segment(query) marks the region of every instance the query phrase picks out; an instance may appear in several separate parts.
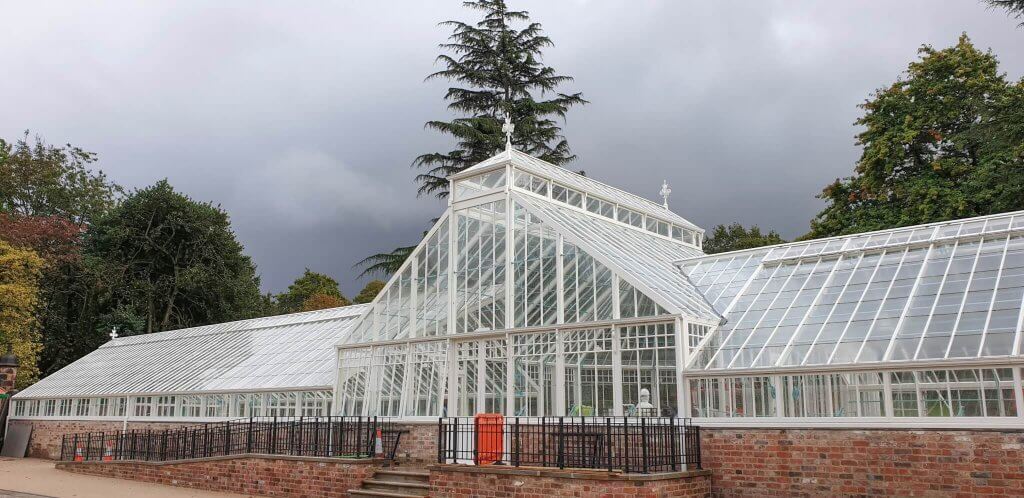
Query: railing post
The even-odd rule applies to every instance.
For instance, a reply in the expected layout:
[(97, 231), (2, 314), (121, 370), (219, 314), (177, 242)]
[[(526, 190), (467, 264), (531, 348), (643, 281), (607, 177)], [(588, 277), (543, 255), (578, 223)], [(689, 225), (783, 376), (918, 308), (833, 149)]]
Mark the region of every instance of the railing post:
[(643, 473), (649, 473), (649, 465), (648, 458), (649, 454), (647, 436), (646, 417), (641, 417), (641, 438), (642, 460)]
[(516, 468), (520, 466), (520, 451), (521, 447), (520, 430), (520, 418), (516, 416), (515, 420), (514, 433), (514, 437), (512, 443), (514, 448), (513, 459), (513, 464)]
[(473, 444), (473, 459), (474, 465), (479, 465), (479, 418), (474, 417)]
[(253, 420), (251, 415), (248, 422), (247, 434), (246, 449), (246, 453), (252, 453), (253, 431)]
[(63, 461), (65, 460), (66, 442), (67, 438), (67, 434), (62, 434), (61, 445), (61, 453), (60, 460)]
[(624, 439), (623, 448), (625, 464), (625, 472), (628, 473), (630, 472), (630, 458), (629, 449), (631, 445), (630, 440), (629, 428), (628, 423), (628, 417), (623, 417), (623, 431)]
[(161, 437), (161, 443), (160, 460), (163, 461), (167, 460), (166, 456), (167, 448), (168, 434), (169, 430), (165, 428)]
[(670, 418), (670, 425), (669, 430), (671, 442), (671, 467), (673, 471), (677, 471), (679, 466), (677, 460), (679, 455), (677, 443), (678, 444), (677, 418)]
[(606, 449), (607, 467), (609, 472), (613, 472), (612, 449), (612, 438), (613, 436), (612, 431), (611, 418), (606, 418)]
[(443, 435), (443, 418), (439, 416), (438, 420), (437, 435), (438, 433), (437, 439), (438, 463), (441, 464), (447, 463), (444, 458)]
[(270, 454), (277, 454), (277, 436), (278, 422), (276, 414), (273, 419), (271, 431), (271, 435), (270, 448), (268, 452)]
[(560, 469), (564, 469), (565, 463), (565, 440), (564, 421), (564, 417), (560, 415), (559, 420), (558, 443), (558, 451), (557, 456), (559, 467)]
[(700, 426), (692, 426), (694, 430), (695, 448), (695, 461), (697, 469), (698, 470), (702, 469), (701, 445), (700, 430)]

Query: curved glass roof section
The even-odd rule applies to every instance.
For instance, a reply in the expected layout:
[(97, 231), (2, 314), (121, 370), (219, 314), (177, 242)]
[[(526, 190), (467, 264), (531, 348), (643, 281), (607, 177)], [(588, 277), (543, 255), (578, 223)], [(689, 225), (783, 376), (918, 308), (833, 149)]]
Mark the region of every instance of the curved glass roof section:
[(87, 355), (20, 392), (18, 398), (174, 393), (223, 392), (256, 390), (329, 389), (334, 383), (335, 345), (350, 329), (364, 309), (364, 304), (345, 307), (247, 320), (113, 339)]
[(509, 161), (517, 168), (549, 179), (568, 187), (586, 192), (634, 210), (660, 218), (671, 223), (675, 223), (701, 233), (703, 229), (654, 201), (613, 187), (593, 179), (533, 157), (517, 150), (512, 150), (511, 154), (507, 151), (501, 153), (467, 169), (454, 176), (460, 178), (479, 172)]
[(535, 196), (513, 192), (512, 198), (563, 235), (624, 278), (666, 308), (669, 312), (717, 322), (721, 317), (692, 283), (684, 278), (680, 278), (673, 261), (702, 254), (699, 250), (628, 227), (611, 222), (592, 214), (555, 203)]
[(709, 370), (856, 364), (1015, 356), (1021, 351), (1021, 310), (1024, 297), (1024, 211), (972, 219), (882, 231), (695, 258), (678, 263), (681, 269), (726, 319), (693, 358), (688, 368)]

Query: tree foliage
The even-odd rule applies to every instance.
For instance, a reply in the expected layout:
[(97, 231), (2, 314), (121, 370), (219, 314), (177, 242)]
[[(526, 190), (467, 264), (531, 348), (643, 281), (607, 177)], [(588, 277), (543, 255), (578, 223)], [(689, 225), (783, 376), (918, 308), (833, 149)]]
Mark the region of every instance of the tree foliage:
[(39, 302), (38, 278), (44, 261), (30, 249), (17, 248), (0, 239), (0, 345), (11, 345), (19, 360), (19, 374), (17, 380), (17, 387), (23, 387), (32, 383), (38, 378), (37, 357), (40, 350), (38, 323), (35, 312)]
[(97, 215), (105, 212), (113, 206), (120, 188), (108, 180), (102, 172), (93, 172), (87, 166), (96, 159), (95, 154), (69, 144), (63, 147), (48, 146), (38, 135), (31, 143), (27, 130), (22, 138), (13, 143), (0, 139), (0, 212), (30, 216), (59, 216), (75, 222), (85, 222)]
[[(1024, 18), (1024, 0), (985, 0), (986, 3), (992, 8), (1002, 9), (1006, 11), (1008, 15), (1014, 19), (1020, 19)], [(1017, 26), (1024, 27), (1024, 20)]]
[(298, 311), (304, 312), (330, 308), (334, 308), (348, 306), (351, 304), (343, 297), (318, 293), (312, 295), (304, 301)]
[(706, 238), (703, 245), (703, 249), (707, 254), (711, 254), (759, 247), (783, 243), (786, 242), (773, 229), (764, 234), (757, 225), (752, 225), (749, 229), (736, 222), (729, 225), (718, 225), (713, 228), (711, 235)]
[(417, 177), (420, 194), (434, 194), (442, 198), (448, 195), (447, 177), (488, 158), (504, 147), (505, 141), (502, 125), (505, 114), (510, 115), (515, 127), (513, 142), (520, 150), (555, 164), (568, 163), (575, 158), (558, 124), (572, 106), (586, 104), (581, 93), (559, 93), (558, 87), (573, 80), (541, 62), (543, 49), (553, 46), (551, 39), (544, 35), (540, 23), (530, 22), (529, 12), (509, 10), (504, 0), (476, 0), (462, 3), (465, 7), (480, 12), (483, 18), (474, 23), (451, 20), (440, 24), (453, 30), (448, 42), (439, 46), (446, 52), (436, 59), (444, 68), (430, 75), (426, 79), (444, 79), (454, 83), (443, 97), (457, 117), (449, 121), (438, 120), (426, 122), (426, 127), (456, 139), (456, 147), (450, 151), (423, 154), (414, 161), (414, 166), (428, 169)]
[(288, 313), (333, 307), (346, 306), (352, 303), (341, 294), (338, 282), (329, 276), (306, 268), (302, 276), (298, 277), (289, 287), (287, 291), (277, 296), (278, 309), (282, 313)]
[(404, 262), (412, 253), (417, 246), (400, 247), (390, 252), (371, 255), (356, 263), (355, 267), (363, 267), (363, 271), (360, 273), (359, 277), (375, 275), (390, 276), (399, 270)]
[(368, 282), (354, 299), (354, 304), (363, 304), (372, 302), (373, 300), (386, 285), (384, 281), (375, 279)]
[(31, 216), (0, 213), (0, 238), (17, 247), (33, 249), (44, 261), (39, 282), (40, 302), (36, 313), (40, 323), (42, 350), (39, 356), (38, 368), (42, 375), (48, 375), (90, 351), (103, 342), (105, 335), (97, 332), (95, 320), (97, 312), (92, 274), (82, 259), (82, 242), (85, 226), (60, 216)]
[(94, 267), (102, 290), (101, 302), (103, 314), (100, 321), (104, 329), (116, 325), (126, 335), (161, 331), (259, 316), (262, 301), (254, 265), (231, 230), (228, 216), (219, 206), (197, 202), (177, 192), (165, 179), (150, 187), (133, 192), (117, 207), (94, 222), (87, 234), (85, 254)]
[(836, 181), (824, 189), (820, 197), (827, 201), (827, 207), (812, 220), (809, 237), (831, 236), (1024, 209), (1024, 80), (1012, 84), (998, 70), (998, 61), (992, 53), (979, 51), (964, 34), (955, 46), (941, 50), (922, 46), (919, 60), (910, 64), (905, 76), (888, 87), (880, 89), (861, 106), (866, 113), (856, 122), (865, 128), (856, 138), (863, 150), (853, 176)]

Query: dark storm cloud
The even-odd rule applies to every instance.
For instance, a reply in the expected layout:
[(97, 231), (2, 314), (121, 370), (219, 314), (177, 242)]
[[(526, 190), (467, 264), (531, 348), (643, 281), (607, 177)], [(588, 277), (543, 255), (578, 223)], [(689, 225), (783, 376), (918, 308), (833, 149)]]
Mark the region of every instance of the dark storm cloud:
[[(409, 163), (418, 154), (451, 146), (444, 138), (422, 129), (423, 121), (447, 116), (441, 100), (445, 82), (423, 82), (447, 33), (436, 22), (472, 16), (453, 2), (339, 2), (331, 3), (261, 2), (74, 3), (18, 2), (5, 6), (8, 19), (0, 44), (5, 73), (0, 79), (0, 136), (13, 137), (28, 127), (54, 143), (70, 142), (100, 153), (100, 166), (119, 183), (138, 188), (165, 177), (193, 198), (218, 202), (231, 213), (236, 232), (258, 264), (266, 290), (279, 292), (306, 266), (338, 277), (348, 295), (360, 288), (351, 265), (367, 254), (413, 243), (444, 203), (416, 196)], [(1001, 13), (974, 2), (710, 2), (512, 1), (512, 6), (528, 9), (557, 43), (545, 58), (559, 70), (577, 78), (568, 89), (581, 90), (593, 104), (572, 111), (564, 128), (584, 170), (596, 178), (653, 199), (663, 178), (673, 184), (672, 208), (702, 226), (738, 221), (777, 229), (787, 237), (799, 236), (821, 204), (813, 195), (834, 178), (850, 174), (858, 153), (853, 141), (859, 104), (876, 88), (893, 82), (923, 43), (948, 47), (965, 30), (979, 47), (992, 48), (1013, 80), (1024, 72), (1023, 31)]]

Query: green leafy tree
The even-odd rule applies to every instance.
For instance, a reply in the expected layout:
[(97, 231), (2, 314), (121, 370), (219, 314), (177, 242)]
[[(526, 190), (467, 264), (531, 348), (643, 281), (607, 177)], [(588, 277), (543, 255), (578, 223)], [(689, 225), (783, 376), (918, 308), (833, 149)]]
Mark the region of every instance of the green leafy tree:
[(91, 276), (81, 256), (83, 234), (94, 218), (107, 212), (115, 206), (122, 190), (102, 173), (90, 169), (97, 156), (71, 144), (60, 147), (48, 145), (39, 136), (31, 137), (27, 131), (21, 139), (12, 141), (0, 140), (0, 238), (14, 246), (34, 250), (44, 260), (39, 281), (39, 304), (36, 311), (41, 333), (42, 350), (39, 354), (38, 369), (46, 376), (92, 350), (104, 341), (105, 334), (96, 332), (97, 311)]
[(24, 137), (12, 143), (0, 138), (0, 212), (28, 216), (60, 216), (72, 221), (82, 223), (112, 208), (121, 189), (107, 179), (103, 172), (93, 172), (87, 166), (96, 160), (95, 154), (69, 144), (63, 147), (55, 147), (47, 144), (38, 136), (31, 142), (27, 130)]
[(718, 225), (714, 227), (711, 234), (705, 240), (703, 246), (704, 253), (711, 254), (753, 248), (778, 244), (786, 242), (773, 229), (764, 234), (756, 224), (747, 229), (740, 224), (735, 222), (729, 225)]
[(540, 23), (530, 22), (529, 12), (509, 10), (504, 0), (476, 0), (462, 3), (465, 7), (480, 12), (483, 18), (474, 23), (451, 20), (440, 24), (453, 30), (448, 42), (439, 46), (447, 52), (436, 58), (444, 68), (430, 75), (427, 79), (445, 79), (454, 83), (445, 96), (448, 108), (459, 116), (449, 121), (428, 121), (426, 127), (453, 137), (458, 145), (452, 150), (421, 155), (413, 163), (428, 170), (417, 177), (420, 194), (448, 195), (447, 177), (488, 158), (504, 147), (503, 118), (508, 113), (515, 125), (512, 141), (520, 150), (555, 164), (566, 164), (575, 158), (557, 123), (572, 106), (586, 104), (581, 93), (559, 93), (557, 87), (573, 80), (541, 62), (543, 49), (553, 46), (551, 39), (544, 35)]
[[(346, 306), (351, 304), (340, 292), (338, 282), (329, 276), (306, 268), (302, 276), (298, 277), (289, 287), (287, 291), (277, 296), (277, 302), (280, 313), (289, 313), (303, 311), (310, 311), (306, 308), (319, 309), (326, 307)], [(309, 300), (315, 296), (322, 296), (313, 301)]]
[(384, 281), (375, 279), (368, 282), (354, 299), (354, 304), (363, 304), (372, 302), (373, 300), (386, 285)]
[(955, 46), (941, 50), (923, 46), (918, 60), (910, 64), (905, 76), (890, 86), (880, 89), (861, 106), (866, 113), (856, 122), (865, 129), (856, 137), (863, 150), (852, 177), (837, 180), (825, 188), (820, 197), (827, 201), (827, 207), (812, 220), (809, 238), (846, 234), (1024, 209), (1024, 80), (1011, 84), (999, 70), (995, 55), (977, 49), (964, 34)]
[[(1006, 11), (1008, 15), (1014, 19), (1019, 19), (1024, 18), (1024, 0), (985, 0), (986, 3), (992, 8), (1002, 9)], [(1024, 27), (1024, 22), (1020, 22), (1019, 26)]]
[(42, 259), (30, 249), (18, 248), (0, 240), (0, 346), (4, 346), (2, 351), (6, 352), (6, 345), (10, 344), (19, 361), (19, 372), (17, 383), (19, 388), (30, 384), (38, 378), (37, 357), (40, 350), (38, 324), (36, 309), (39, 303), (39, 294), (38, 281), (43, 263)]
[(153, 332), (254, 317), (262, 314), (259, 281), (254, 265), (232, 231), (227, 213), (217, 206), (195, 201), (177, 192), (165, 179), (150, 187), (133, 192), (117, 207), (94, 222), (87, 233), (85, 254), (95, 273), (102, 293), (100, 327), (104, 331), (115, 325), (125, 335)]

